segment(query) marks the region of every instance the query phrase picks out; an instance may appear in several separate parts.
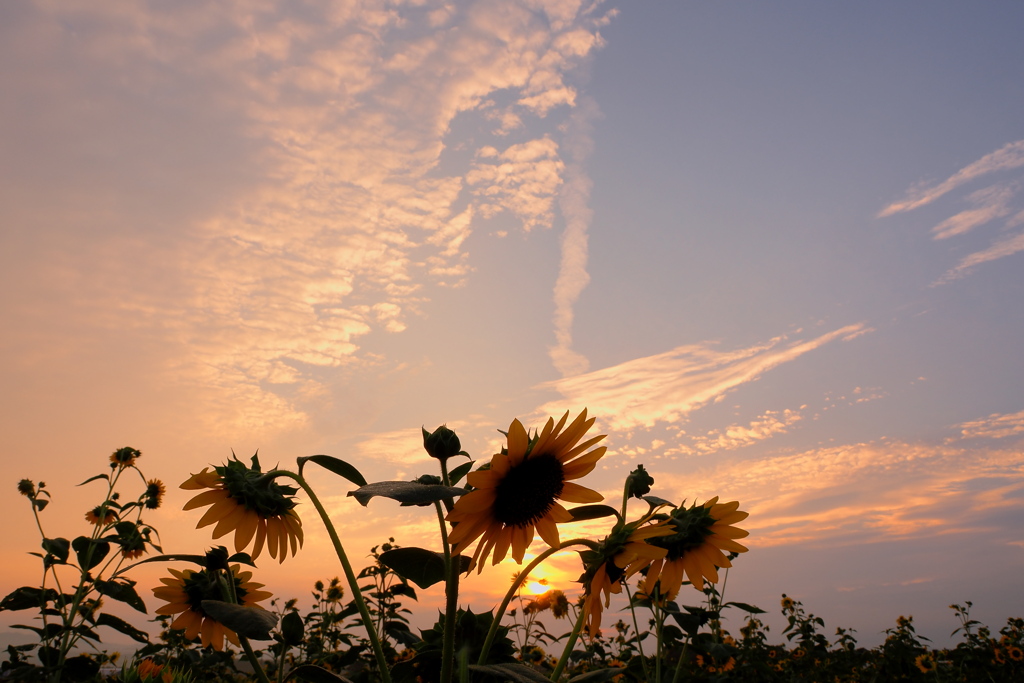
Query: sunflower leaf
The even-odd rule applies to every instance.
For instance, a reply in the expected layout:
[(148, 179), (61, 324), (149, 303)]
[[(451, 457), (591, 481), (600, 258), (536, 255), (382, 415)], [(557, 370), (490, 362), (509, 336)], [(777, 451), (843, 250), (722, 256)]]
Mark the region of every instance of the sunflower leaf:
[(35, 607), (42, 607), (45, 603), (56, 600), (58, 596), (57, 592), (52, 589), (45, 589), (29, 586), (25, 586), (14, 591), (9, 594), (0, 601), (0, 611), (14, 611), (27, 609)]
[(81, 568), (87, 571), (100, 564), (109, 552), (110, 548), (110, 544), (103, 540), (96, 540), (83, 536), (78, 536), (71, 544), (76, 553), (77, 559)]
[(650, 496), (648, 495), (641, 498), (648, 503), (652, 509), (655, 508), (665, 506), (672, 507), (676, 507), (672, 502), (662, 498), (655, 496)]
[(109, 481), (109, 476), (106, 474), (101, 474), (91, 477), (77, 486), (82, 486), (88, 483), (99, 479), (103, 479)]
[(449, 474), (450, 482), (454, 485), (458, 483), (472, 468), (476, 461), (471, 461), (455, 467)]
[(592, 505), (584, 505), (569, 509), (568, 511), (572, 516), (572, 522), (590, 520), (610, 516), (617, 516), (618, 512), (612, 506), (598, 504)]
[(588, 672), (569, 679), (569, 683), (600, 683), (611, 680), (616, 676), (625, 671), (625, 667), (615, 667), (611, 668), (603, 669)]
[(326, 455), (314, 455), (297, 458), (299, 474), (301, 477), (303, 471), (303, 467), (307, 461), (313, 462), (359, 486), (367, 486), (366, 480), (356, 467), (344, 461), (334, 457)]
[(122, 568), (113, 574), (111, 578), (118, 576), (127, 572), (133, 568), (142, 564), (152, 562), (186, 561), (194, 563), (201, 567), (205, 567), (206, 555), (174, 554), (167, 554), (150, 557)]
[(307, 664), (298, 666), (291, 670), (284, 680), (287, 681), (295, 677), (315, 683), (353, 683), (350, 679), (331, 672), (321, 667), (314, 665)]
[(202, 600), (200, 604), (204, 612), (210, 617), (244, 637), (255, 640), (271, 640), (270, 630), (277, 624), (278, 619), (276, 615), (262, 608), (236, 604), (215, 600)]
[(759, 608), (755, 606), (750, 605), (746, 603), (738, 602), (728, 602), (723, 605), (723, 607), (735, 606), (742, 610), (752, 614), (758, 614), (765, 613), (765, 610)]
[(503, 663), (499, 664), (479, 665), (469, 665), (468, 670), (491, 677), (498, 677), (502, 680), (518, 683), (549, 683), (549, 679), (536, 670), (523, 664), (515, 663)]
[(96, 623), (99, 626), (107, 626), (114, 629), (138, 642), (145, 643), (149, 643), (149, 636), (146, 632), (136, 628), (130, 624), (119, 618), (107, 613), (103, 613), (98, 616)]
[(406, 504), (417, 505), (424, 505), (447, 498), (457, 497), (467, 493), (465, 489), (435, 485), (427, 485), (414, 482), (392, 481), (384, 481), (365, 485), (354, 491), (350, 491), (348, 495), (356, 498), (362, 506), (367, 506), (372, 497), (383, 496)]
[[(444, 560), (442, 554), (417, 547), (404, 547), (382, 553), (378, 558), (380, 562), (395, 572), (404, 579), (411, 581), (421, 588), (425, 589), (445, 579), (444, 572)], [(468, 571), (470, 557), (460, 556), (460, 572)]]
[(134, 588), (135, 582), (128, 579), (121, 581), (111, 581), (97, 580), (94, 585), (100, 594), (108, 596), (113, 599), (127, 604), (136, 610), (144, 614), (147, 613), (145, 604)]

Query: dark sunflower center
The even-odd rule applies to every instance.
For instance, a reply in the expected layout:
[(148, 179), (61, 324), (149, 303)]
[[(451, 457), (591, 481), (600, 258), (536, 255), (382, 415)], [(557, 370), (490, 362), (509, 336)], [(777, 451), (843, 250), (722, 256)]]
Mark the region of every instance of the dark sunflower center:
[(525, 460), (508, 471), (496, 488), (496, 498), (493, 510), (495, 518), (507, 526), (523, 527), (531, 524), (546, 515), (563, 489), (565, 481), (563, 466), (553, 454), (540, 454)]
[(678, 559), (688, 552), (704, 544), (706, 538), (712, 533), (710, 527), (716, 522), (707, 509), (701, 506), (696, 508), (677, 510), (668, 524), (678, 532), (672, 535), (653, 538), (647, 541), (651, 544), (668, 550), (666, 560), (670, 561)]

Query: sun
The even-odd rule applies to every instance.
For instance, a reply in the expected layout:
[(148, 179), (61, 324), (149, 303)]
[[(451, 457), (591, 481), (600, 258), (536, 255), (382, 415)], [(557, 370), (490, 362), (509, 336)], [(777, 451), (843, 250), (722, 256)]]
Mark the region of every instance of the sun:
[(527, 591), (535, 595), (542, 595), (551, 590), (551, 586), (547, 582), (535, 581), (529, 581), (526, 586)]

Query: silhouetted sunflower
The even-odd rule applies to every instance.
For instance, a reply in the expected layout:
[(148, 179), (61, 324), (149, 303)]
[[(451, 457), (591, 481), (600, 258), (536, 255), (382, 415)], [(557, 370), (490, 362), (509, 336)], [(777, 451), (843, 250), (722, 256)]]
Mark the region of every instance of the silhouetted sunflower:
[(85, 513), (85, 520), (90, 523), (97, 526), (104, 526), (112, 523), (117, 520), (117, 515), (114, 510), (98, 505)]
[(507, 448), (492, 457), (489, 465), (470, 473), (466, 478), (474, 490), (460, 497), (447, 517), (454, 527), (449, 534), (454, 553), (461, 553), (476, 540), (480, 539), (473, 556), (473, 564), (481, 569), (493, 549), (493, 564), (499, 563), (511, 549), (512, 557), (520, 564), (536, 533), (553, 548), (560, 544), (557, 523), (571, 521), (571, 514), (558, 502), (591, 503), (603, 500), (603, 495), (571, 481), (590, 473), (607, 449), (603, 446), (589, 450), (606, 436), (600, 435), (579, 443), (594, 422), (585, 410), (563, 431), (569, 412), (556, 424), (550, 417), (541, 432), (531, 438), (518, 419), (512, 421), (507, 434)]
[[(168, 569), (173, 577), (160, 579), (164, 586), (152, 589), (156, 597), (169, 603), (155, 610), (158, 615), (177, 615), (170, 624), (171, 629), (185, 631), (185, 639), (192, 640), (199, 636), (204, 647), (210, 646), (219, 651), (223, 651), (225, 638), (236, 646), (241, 645), (235, 632), (207, 615), (201, 605), (203, 600), (227, 601), (230, 596), (223, 595), (216, 571), (205, 569), (197, 571)], [(265, 585), (251, 581), (252, 572), (240, 570), (240, 565), (230, 565), (238, 601), (241, 605), (263, 608), (256, 603), (271, 597), (272, 593), (260, 590)]]
[(166, 488), (162, 481), (155, 479), (147, 481), (147, 487), (144, 495), (145, 501), (145, 506), (149, 509), (157, 509), (161, 506), (163, 498), (166, 492)]
[(216, 523), (212, 538), (216, 539), (235, 531), (234, 542), (236, 552), (240, 552), (254, 542), (251, 558), (258, 558), (265, 544), (271, 556), (283, 563), (290, 546), (293, 557), (304, 540), (301, 522), (294, 510), (296, 504), (294, 500), (295, 488), (278, 484), (274, 481), (260, 481), (263, 476), (257, 457), (253, 456), (251, 468), (236, 459), (211, 471), (207, 468), (182, 483), (180, 488), (190, 490), (209, 489), (193, 497), (182, 509), (189, 510), (210, 505), (196, 527), (201, 528)]
[(700, 505), (695, 505), (689, 508), (677, 508), (668, 518), (669, 525), (675, 530), (675, 534), (651, 540), (653, 544), (668, 550), (666, 558), (652, 562), (642, 589), (649, 597), (657, 587), (661, 597), (671, 600), (676, 596), (685, 576), (697, 591), (703, 591), (704, 579), (713, 584), (719, 582), (717, 567), (731, 567), (730, 559), (721, 551), (740, 553), (748, 550), (733, 539), (745, 538), (749, 533), (732, 525), (746, 518), (748, 513), (738, 510), (739, 502), (719, 503), (717, 496)]
[(617, 524), (610, 534), (599, 544), (597, 549), (580, 552), (584, 567), (584, 572), (580, 579), (585, 591), (584, 606), (585, 619), (591, 636), (599, 635), (604, 606), (610, 605), (610, 594), (620, 594), (622, 582), (653, 562), (665, 557), (668, 551), (653, 544), (653, 540), (674, 533), (664, 520), (651, 523), (651, 517), (647, 516), (629, 524)]

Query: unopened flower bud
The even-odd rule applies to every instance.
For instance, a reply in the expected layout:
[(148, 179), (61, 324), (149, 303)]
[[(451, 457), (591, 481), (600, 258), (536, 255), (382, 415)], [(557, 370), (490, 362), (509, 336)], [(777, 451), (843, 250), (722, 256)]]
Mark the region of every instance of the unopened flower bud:
[(654, 480), (641, 463), (635, 470), (631, 472), (627, 479), (628, 495), (631, 497), (641, 498), (649, 493), (654, 482)]
[(433, 433), (428, 433), (426, 429), (421, 427), (423, 435), (423, 445), (428, 454), (433, 458), (444, 461), (453, 456), (460, 454), (461, 450), (461, 444), (459, 439), (455, 432), (443, 425), (436, 429)]

